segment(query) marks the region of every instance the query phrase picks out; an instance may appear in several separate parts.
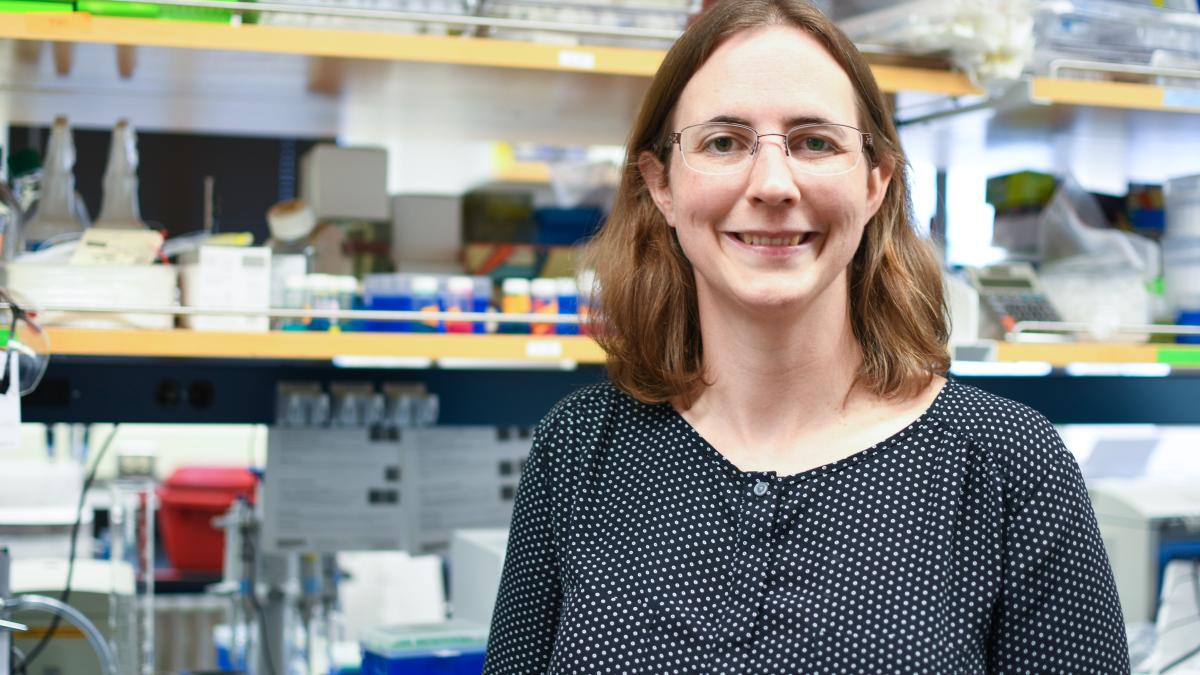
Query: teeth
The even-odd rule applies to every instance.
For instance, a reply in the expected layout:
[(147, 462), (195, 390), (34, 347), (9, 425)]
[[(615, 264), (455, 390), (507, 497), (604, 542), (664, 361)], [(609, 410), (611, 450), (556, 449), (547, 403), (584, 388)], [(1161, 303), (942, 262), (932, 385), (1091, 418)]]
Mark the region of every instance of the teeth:
[(738, 238), (745, 243), (756, 246), (797, 246), (805, 236), (799, 235), (787, 237), (771, 237), (741, 233), (738, 233)]

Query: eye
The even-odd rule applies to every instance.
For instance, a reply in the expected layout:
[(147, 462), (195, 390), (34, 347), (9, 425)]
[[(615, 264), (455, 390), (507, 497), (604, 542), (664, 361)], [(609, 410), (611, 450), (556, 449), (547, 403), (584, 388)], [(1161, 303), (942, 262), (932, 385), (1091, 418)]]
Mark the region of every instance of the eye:
[(726, 154), (738, 152), (746, 147), (745, 142), (741, 139), (731, 135), (725, 134), (713, 136), (707, 139), (702, 146), (703, 151), (719, 154)]
[(825, 155), (840, 152), (840, 145), (828, 136), (810, 132), (793, 138), (791, 145), (792, 152), (797, 154), (808, 155)]
[(825, 139), (813, 136), (803, 139), (803, 148), (809, 151), (818, 152), (825, 151), (831, 148), (831, 144)]

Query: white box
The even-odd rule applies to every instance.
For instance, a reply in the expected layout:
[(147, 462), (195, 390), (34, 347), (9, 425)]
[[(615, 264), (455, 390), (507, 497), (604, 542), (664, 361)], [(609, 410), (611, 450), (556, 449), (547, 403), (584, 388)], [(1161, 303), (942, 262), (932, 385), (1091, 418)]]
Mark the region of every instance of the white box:
[(210, 246), (200, 246), (196, 263), (182, 265), (180, 283), (184, 305), (190, 307), (243, 310), (264, 312), (261, 316), (188, 316), (183, 318), (180, 325), (197, 330), (220, 331), (265, 332), (269, 329), (269, 318), (264, 313), (270, 307), (271, 289), (271, 250), (265, 247)]
[(332, 219), (386, 221), (390, 216), (387, 176), (387, 150), (380, 148), (348, 148), (327, 144), (318, 144), (302, 157), (300, 169), (301, 197), (311, 206), (319, 219)]
[(403, 194), (394, 196), (392, 204), (392, 257), (398, 268), (405, 269), (407, 263), (433, 263), (455, 265), (459, 263), (461, 246), (462, 199), (458, 196)]
[(453, 533), (450, 550), (451, 586), (451, 602), (455, 619), (469, 621), (485, 626), (490, 626), (507, 550), (509, 528), (481, 529), (457, 530)]
[[(150, 307), (174, 307), (178, 305), (177, 268), (169, 265), (121, 266), (99, 266), (11, 262), (3, 268), (3, 284), (39, 306), (69, 306), (127, 308)], [(174, 316), (170, 314), (55, 312), (41, 311), (38, 317), (39, 324), (46, 326), (62, 326), (103, 329), (171, 329), (174, 325)]]

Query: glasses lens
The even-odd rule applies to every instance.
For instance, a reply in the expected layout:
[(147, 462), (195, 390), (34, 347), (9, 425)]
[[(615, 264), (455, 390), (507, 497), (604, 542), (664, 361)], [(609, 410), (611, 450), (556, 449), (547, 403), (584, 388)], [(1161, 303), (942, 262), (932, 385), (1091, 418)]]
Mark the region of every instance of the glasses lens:
[(852, 127), (839, 125), (811, 125), (798, 127), (788, 133), (788, 145), (790, 158), (799, 169), (807, 173), (821, 175), (831, 175), (849, 172), (857, 166), (862, 155), (863, 145), (862, 134)]
[(30, 313), (15, 310), (9, 305), (0, 310), (0, 348), (4, 348), (6, 356), (0, 365), (9, 368), (9, 372), (3, 374), (0, 381), (8, 383), (13, 361), (16, 365), (20, 395), (25, 395), (34, 390), (42, 379), (49, 361), (50, 353), (49, 339), (45, 332), (31, 320)]
[(751, 151), (754, 147), (756, 136), (750, 129), (736, 125), (714, 123), (691, 126), (681, 131), (680, 144), (684, 161), (688, 167), (698, 172), (716, 175), (735, 173), (745, 168), (751, 156)]

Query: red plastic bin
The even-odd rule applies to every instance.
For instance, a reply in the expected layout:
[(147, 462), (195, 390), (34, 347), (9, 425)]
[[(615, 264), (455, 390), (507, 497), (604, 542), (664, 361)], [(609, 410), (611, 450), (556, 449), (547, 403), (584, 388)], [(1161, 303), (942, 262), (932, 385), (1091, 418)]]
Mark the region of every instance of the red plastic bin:
[(212, 525), (213, 519), (225, 513), (237, 497), (242, 496), (253, 504), (256, 481), (255, 475), (243, 467), (182, 467), (175, 470), (164, 484), (156, 490), (160, 503), (161, 531), (168, 558), (174, 568), (181, 571), (218, 573), (222, 570), (224, 551), (224, 533)]

